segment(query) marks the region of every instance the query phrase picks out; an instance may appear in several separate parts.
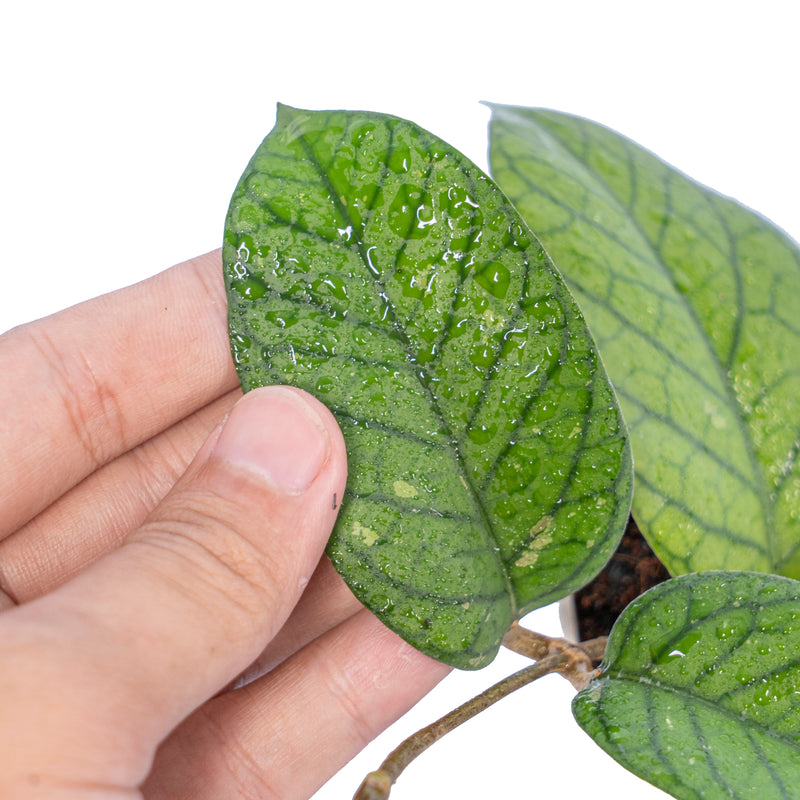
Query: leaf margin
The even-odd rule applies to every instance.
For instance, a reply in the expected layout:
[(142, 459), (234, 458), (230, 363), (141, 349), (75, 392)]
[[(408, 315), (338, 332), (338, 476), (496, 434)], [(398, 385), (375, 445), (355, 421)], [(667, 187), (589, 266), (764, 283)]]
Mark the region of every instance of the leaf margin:
[[(689, 449), (690, 428), (675, 426), (675, 433), (686, 440), (682, 451), (674, 453), (675, 463), (650, 463), (655, 441), (664, 433), (642, 433), (654, 415), (628, 386), (629, 366), (623, 366), (627, 355), (620, 355), (622, 339), (630, 352), (639, 333), (630, 333), (630, 323), (616, 311), (602, 308), (608, 297), (591, 296), (584, 267), (564, 256), (564, 244), (549, 241), (549, 227), (534, 209), (533, 200), (520, 197), (519, 189), (500, 173), (513, 171), (513, 157), (501, 167), (500, 124), (518, 125), (519, 130), (506, 136), (523, 138), (524, 126), (541, 130), (540, 154), (534, 157), (532, 146), (528, 158), (544, 158), (544, 152), (554, 153), (555, 171), (565, 154), (571, 161), (569, 179), (581, 184), (574, 175), (585, 173), (586, 197), (595, 191), (593, 181), (602, 183), (607, 179), (588, 163), (591, 155), (601, 159), (600, 149), (593, 154), (591, 136), (605, 137), (626, 154), (627, 165), (607, 154), (610, 175), (616, 168), (619, 185), (630, 181), (629, 206), (608, 184), (609, 203), (631, 218), (634, 227), (645, 224), (634, 215), (637, 193), (636, 158), (650, 163), (683, 189), (700, 195), (719, 216), (718, 226), (724, 226), (727, 214), (748, 216), (753, 226), (746, 235), (771, 237), (772, 247), (782, 252), (785, 263), (800, 267), (800, 248), (785, 232), (751, 209), (697, 182), (629, 138), (595, 121), (557, 111), (487, 103), (493, 114), (489, 124), (491, 170), (522, 213), (536, 225), (546, 245), (559, 260), (559, 264), (588, 317), (619, 394), (633, 439), (636, 471), (633, 512), (647, 539), (673, 575), (703, 569), (729, 568), (774, 571), (800, 578), (800, 537), (792, 537), (786, 520), (800, 513), (797, 502), (792, 510), (786, 498), (800, 496), (800, 476), (796, 471), (800, 437), (796, 437), (787, 457), (770, 460), (752, 443), (769, 435), (770, 431), (754, 413), (752, 428), (745, 418), (749, 411), (740, 388), (749, 382), (741, 370), (728, 380), (724, 369), (719, 369), (720, 396), (728, 406), (728, 422), (732, 421), (742, 439), (744, 473), (731, 461), (729, 467), (716, 457), (719, 444), (709, 448), (706, 441), (698, 439), (694, 457)], [(671, 267), (662, 262), (663, 270), (675, 287), (674, 296), (689, 309), (686, 319), (700, 331), (701, 345), (712, 352), (712, 337), (704, 332), (701, 321), (679, 290)], [(657, 476), (667, 471), (680, 473), (679, 462), (691, 476), (680, 496), (664, 490)], [(720, 504), (715, 497), (724, 495), (735, 509), (718, 525), (713, 525), (695, 498), (703, 496), (708, 508)], [(585, 212), (555, 195), (546, 202), (563, 202), (565, 213), (580, 216)], [(800, 412), (797, 400), (786, 404), (787, 436), (793, 415)], [(721, 485), (705, 491), (703, 479), (722, 466), (716, 474)], [(643, 228), (638, 228), (646, 248), (652, 247), (657, 260), (662, 258)], [(554, 131), (560, 125), (573, 138), (568, 146)], [(786, 366), (782, 367), (787, 378), (800, 385), (800, 378)], [(640, 177), (643, 186), (651, 179), (657, 191), (661, 185), (647, 173)], [(517, 173), (523, 173), (525, 167), (525, 156), (516, 158)], [(705, 531), (714, 532), (721, 542), (716, 546), (711, 538), (702, 536)], [(583, 229), (603, 226), (597, 219), (589, 220)], [(701, 422), (704, 412), (701, 408), (691, 413)], [(652, 221), (663, 233), (665, 222)], [(776, 519), (783, 524), (781, 532), (775, 532)], [(674, 388), (665, 383), (664, 397)], [(600, 201), (591, 207), (602, 214)], [(531, 191), (547, 192), (531, 183)], [(739, 530), (746, 518), (754, 521)], [(687, 469), (688, 458), (698, 462)], [(793, 334), (800, 343), (800, 327)], [(640, 217), (649, 208), (643, 202)], [(738, 352), (731, 346), (729, 359)], [(680, 541), (677, 529), (686, 531)], [(673, 341), (669, 353), (678, 351)], [(740, 338), (743, 323), (737, 320)], [(611, 321), (611, 313), (617, 314), (617, 322)], [(619, 277), (610, 267), (614, 281)], [(563, 226), (571, 224), (565, 215)], [(629, 330), (618, 333), (627, 323)], [(784, 342), (783, 352), (791, 352)], [(603, 270), (599, 260), (595, 269)], [(534, 180), (526, 175), (519, 180)], [(621, 175), (627, 169), (630, 178)], [(716, 370), (717, 355), (712, 358)]]
[[(639, 596), (623, 612), (612, 630), (604, 659), (591, 683), (573, 699), (572, 713), (581, 728), (609, 755), (634, 774), (678, 798), (752, 797), (755, 790), (765, 799), (787, 800), (797, 796), (788, 787), (800, 785), (800, 716), (795, 704), (793, 737), (770, 730), (758, 718), (777, 695), (769, 695), (782, 680), (773, 663), (775, 655), (762, 673), (722, 678), (723, 672), (748, 661), (748, 656), (767, 649), (770, 635), (784, 636), (781, 617), (771, 618), (767, 610), (793, 603), (795, 611), (787, 611), (789, 622), (800, 618), (800, 582), (784, 576), (747, 571), (714, 570), (674, 577)], [(697, 677), (682, 671), (683, 661), (701, 642), (713, 622), (720, 643), (730, 648), (708, 649), (709, 655)], [(697, 747), (692, 747), (680, 727), (680, 710), (670, 703), (676, 698), (682, 699), (685, 693), (705, 714), (717, 717), (716, 725), (700, 724), (698, 711), (687, 712), (697, 738)], [(745, 758), (750, 750), (762, 768), (759, 786), (717, 789), (726, 781), (740, 781), (742, 773), (753, 778), (758, 770)], [(692, 697), (690, 686), (713, 681), (720, 674), (719, 697)], [(690, 593), (709, 589), (727, 593), (727, 605), (715, 605)], [(731, 623), (749, 607), (755, 623), (746, 637)], [(786, 668), (793, 669), (794, 693), (800, 695), (800, 662), (786, 654)], [(746, 697), (740, 707), (727, 708), (728, 686)], [(635, 720), (632, 730), (626, 727), (626, 715), (636, 716), (637, 704), (645, 710), (645, 724)], [(684, 613), (683, 628), (669, 635), (667, 619)], [(678, 596), (662, 610), (657, 606), (672, 594)], [(765, 778), (774, 782), (772, 794), (763, 784)], [(738, 732), (743, 737), (737, 745), (730, 744)], [(760, 605), (760, 599), (769, 595), (771, 604)], [(690, 612), (697, 600), (697, 617)], [(649, 730), (651, 747), (644, 744)], [(690, 601), (679, 595), (686, 590)], [(669, 684), (672, 679), (684, 686)]]
[[(410, 641), (406, 631), (399, 630), (393, 625), (391, 619), (387, 619), (386, 615), (381, 613), (381, 609), (374, 603), (369, 591), (365, 590), (361, 592), (357, 582), (350, 581), (351, 586), (357, 597), (367, 605), (372, 607), (372, 609), (386, 623), (400, 634), (416, 647), (439, 659), (463, 668), (478, 668), (488, 662), (493, 656), (499, 646), (501, 637), (496, 637), (496, 642), (492, 652), (488, 657), (485, 653), (477, 658), (472, 654), (470, 658), (466, 661), (461, 657), (455, 658), (441, 652), (433, 652), (430, 647), (420, 646), (420, 641)], [(620, 523), (620, 518), (627, 518), (627, 511), (629, 504), (631, 490), (630, 485), (631, 470), (630, 463), (631, 459), (630, 454), (630, 443), (623, 431), (625, 430), (621, 414), (617, 406), (616, 411), (618, 417), (622, 438), (625, 440), (623, 446), (623, 451), (621, 456), (622, 468), (616, 478), (615, 483), (623, 487), (622, 491), (617, 493), (621, 496), (627, 494), (627, 499), (617, 503), (617, 507), (614, 518), (618, 529), (619, 536), (621, 536), (624, 525)], [(231, 243), (227, 241), (227, 232), (226, 234), (226, 243), (227, 251), (224, 255), (226, 274), (226, 282), (230, 288), (232, 281), (231, 271), (237, 263), (230, 247)], [(462, 159), (483, 176), (486, 180), (490, 180), (487, 176), (454, 148), (451, 148), (440, 140), (427, 132), (422, 131), (427, 135)], [(288, 130), (284, 130), (282, 135), (291, 138), (297, 138), (301, 121), (300, 117), (295, 117), (295, 120), (291, 121), (285, 126)], [(284, 116), (295, 114), (304, 115), (322, 113), (337, 113), (335, 112), (308, 112), (302, 111), (285, 106), (279, 107), (279, 119)], [(342, 565), (341, 559), (337, 558), (338, 554), (335, 547), (336, 537), (336, 530), (330, 544), (328, 551), (337, 569), (341, 569)], [(237, 335), (241, 336), (241, 332), (236, 331), (232, 322), (231, 324), (232, 346), (234, 350), (234, 359), (238, 364), (241, 358), (243, 358), (241, 349), (237, 349), (235, 339)], [(608, 539), (608, 529), (606, 533), (605, 551), (603, 555), (604, 560), (609, 558), (613, 549)], [(578, 584), (566, 586), (562, 592), (557, 597), (547, 598), (547, 602), (567, 594), (579, 585), (582, 585), (579, 580)], [(595, 553), (592, 564), (594, 562), (593, 572), (599, 571), (605, 561), (601, 562)], [(390, 115), (375, 114), (372, 112), (360, 112), (373, 118), (386, 119)], [(519, 224), (523, 226), (525, 232), (529, 235), (530, 241), (537, 242), (536, 238), (527, 228), (520, 219)], [(596, 373), (600, 375), (602, 379), (607, 380), (598, 360), (598, 369)], [(530, 610), (544, 603), (530, 604), (523, 609), (525, 611)], [(570, 301), (574, 304), (567, 288), (564, 284), (562, 287)], [(341, 424), (346, 420), (347, 415), (337, 414)], [(582, 320), (582, 316), (576, 305), (574, 306), (578, 319)], [(258, 149), (251, 160), (251, 164), (254, 162), (262, 148)], [(509, 622), (521, 614), (519, 608), (512, 616)], [(414, 124), (397, 118), (390, 118), (405, 124), (412, 125)], [(250, 165), (249, 164), (240, 181), (240, 184), (249, 171)], [(609, 384), (608, 390), (613, 401), (613, 389)], [(279, 126), (276, 123), (276, 129), (264, 139), (266, 143), (268, 137), (275, 133)], [(342, 501), (345, 506), (349, 500), (348, 494)], [(576, 567), (573, 575), (580, 573), (580, 568)], [(343, 508), (341, 513), (346, 516), (346, 508)], [(367, 250), (366, 259), (369, 263), (369, 255)], [(590, 342), (592, 341), (589, 333), (587, 333)], [(620, 509), (625, 506), (624, 514)], [(233, 208), (233, 199), (230, 207)], [(555, 269), (553, 274), (558, 275)], [(610, 522), (609, 529), (613, 526)], [(249, 388), (246, 384), (243, 388)], [(234, 192), (234, 199), (236, 196), (236, 192)], [(595, 349), (594, 347), (596, 357), (596, 346)]]

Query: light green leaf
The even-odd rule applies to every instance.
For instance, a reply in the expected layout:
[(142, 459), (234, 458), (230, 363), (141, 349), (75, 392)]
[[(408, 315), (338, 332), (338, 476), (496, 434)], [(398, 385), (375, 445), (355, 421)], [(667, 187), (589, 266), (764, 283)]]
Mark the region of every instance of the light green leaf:
[(538, 235), (566, 278), (585, 313), (619, 397), (630, 430), (637, 472), (633, 514), (649, 542), (672, 574), (714, 568), (756, 569), (800, 577), (800, 475), (796, 466), (800, 426), (800, 254), (795, 243), (767, 221), (734, 202), (696, 184), (632, 142), (592, 122), (549, 111), (494, 106), (491, 127), (491, 167), (496, 180)]
[(453, 148), (407, 121), (374, 113), (310, 112), (280, 107), (276, 126), (257, 150), (231, 199), (223, 249), (233, 355), (244, 389), (271, 383), (290, 383), (314, 393), (332, 409), (343, 429), (349, 457), (349, 484), (327, 552), (359, 599), (409, 642), (433, 657), (460, 667), (477, 668), (492, 659), (512, 619), (577, 589), (602, 567), (620, 538), (630, 504), (630, 454), (622, 419), (582, 317), (548, 257), (493, 182)]
[(800, 798), (800, 582), (772, 575), (736, 572), (705, 572), (667, 581), (644, 594), (628, 606), (613, 627), (601, 675), (573, 700), (573, 712), (581, 727), (605, 750), (630, 771), (679, 798), (762, 800)]

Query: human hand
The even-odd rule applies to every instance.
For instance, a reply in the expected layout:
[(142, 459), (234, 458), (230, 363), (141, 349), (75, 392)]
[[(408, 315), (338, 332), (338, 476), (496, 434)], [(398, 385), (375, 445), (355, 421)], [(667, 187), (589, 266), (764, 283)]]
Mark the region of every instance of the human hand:
[(332, 415), (315, 399), (288, 387), (259, 388), (242, 399), (228, 350), (225, 300), (218, 252), (178, 266), (140, 284), (11, 331), (0, 338), (0, 443), (0, 686), (0, 796), (18, 798), (305, 798), (442, 678), (447, 670), (402, 642), (356, 602), (322, 553), (334, 521), (346, 474), (344, 443)]

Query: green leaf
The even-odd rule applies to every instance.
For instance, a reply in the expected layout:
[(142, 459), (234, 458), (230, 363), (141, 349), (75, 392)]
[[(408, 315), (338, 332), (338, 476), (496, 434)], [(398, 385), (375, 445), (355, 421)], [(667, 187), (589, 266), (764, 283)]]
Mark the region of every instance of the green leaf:
[(290, 383), (316, 394), (337, 415), (348, 449), (350, 479), (327, 552), (358, 598), (406, 640), (429, 655), (459, 667), (477, 668), (492, 659), (511, 620), (580, 587), (603, 566), (619, 539), (630, 504), (630, 454), (622, 419), (582, 317), (547, 255), (491, 180), (453, 148), (407, 121), (374, 113), (306, 112), (280, 106), (276, 126), (259, 147), (234, 192), (227, 221), (223, 251), (233, 355), (244, 389), (271, 383)]
[(623, 137), (592, 122), (549, 111), (494, 106), (491, 127), (491, 167), (496, 180), (538, 235), (564, 274), (586, 316), (616, 390), (630, 431), (637, 471), (633, 513), (648, 541), (672, 574), (715, 568), (753, 569), (800, 577), (800, 475), (796, 466), (800, 423), (800, 252), (794, 242), (767, 221), (738, 204), (695, 183)]
[(607, 752), (630, 771), (679, 798), (733, 798), (766, 800), (800, 798), (800, 582), (772, 575), (736, 572), (705, 572), (667, 581), (641, 596), (627, 607), (613, 628), (600, 676), (573, 700), (573, 712), (581, 727)]

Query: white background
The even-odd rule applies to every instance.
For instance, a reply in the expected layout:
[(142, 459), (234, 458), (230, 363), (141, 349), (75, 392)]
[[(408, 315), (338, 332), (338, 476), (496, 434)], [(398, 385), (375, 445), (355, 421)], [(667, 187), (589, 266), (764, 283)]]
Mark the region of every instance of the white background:
[[(0, 25), (0, 331), (153, 274), (177, 262), (219, 246), (229, 196), (250, 155), (273, 124), (276, 101), (307, 108), (362, 108), (405, 116), (443, 137), (486, 168), (488, 111), (479, 100), (548, 107), (593, 118), (628, 135), (695, 178), (763, 212), (796, 238), (800, 237), (800, 168), (797, 105), (800, 60), (795, 2), (583, 2), (378, 2), (180, 2), (140, 0), (136, 3), (71, 1), (4, 3)], [(398, 800), (434, 798), (538, 797), (653, 798), (665, 796), (619, 769), (575, 726), (568, 709), (573, 690), (562, 680), (552, 676), (509, 699), (433, 748), (402, 777), (392, 796)], [(455, 675), (316, 795), (319, 800), (350, 797), (360, 780), (403, 736), (522, 664), (508, 654), (480, 673)], [(551, 634), (560, 632), (553, 608), (537, 613), (529, 624)]]

